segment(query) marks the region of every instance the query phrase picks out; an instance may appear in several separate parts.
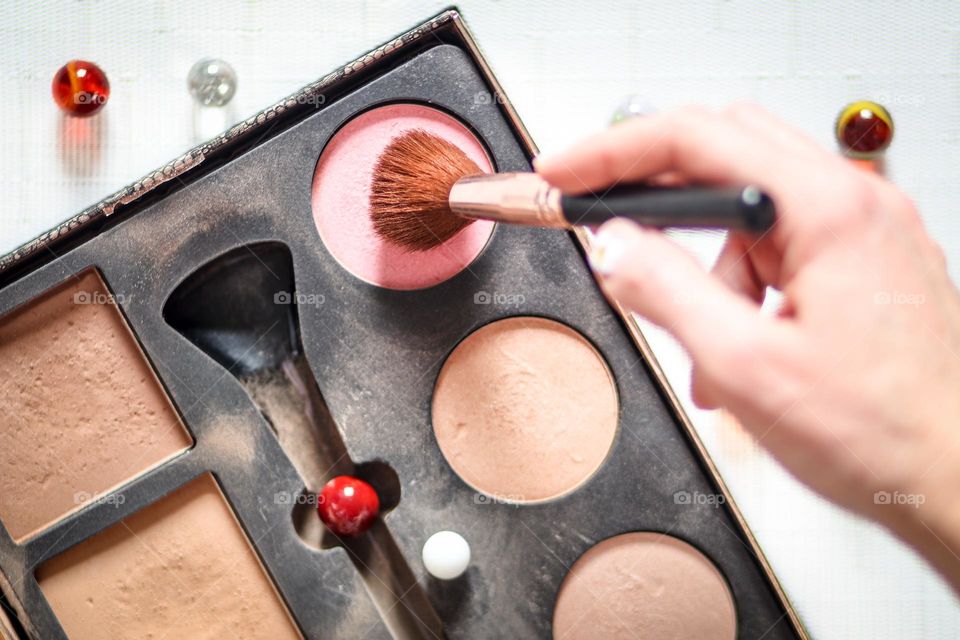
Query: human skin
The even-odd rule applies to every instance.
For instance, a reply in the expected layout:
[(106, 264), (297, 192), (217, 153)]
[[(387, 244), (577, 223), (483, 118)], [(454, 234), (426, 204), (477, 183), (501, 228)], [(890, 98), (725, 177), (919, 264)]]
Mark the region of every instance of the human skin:
[[(942, 250), (929, 236), (912, 201), (885, 179), (822, 147), (803, 134), (755, 105), (735, 105), (720, 112), (695, 107), (626, 121), (553, 157), (537, 159), (536, 170), (565, 193), (600, 192), (616, 182), (756, 184), (773, 196), (779, 217), (773, 229), (760, 237), (731, 232), (711, 273), (663, 234), (617, 219), (600, 227), (590, 258), (606, 294), (667, 330), (686, 348), (693, 362), (693, 397), (699, 407), (728, 409), (793, 475), (830, 500), (879, 522), (914, 546), (960, 591), (960, 297), (950, 278)], [(760, 311), (767, 286), (782, 291), (783, 303), (777, 314)]]

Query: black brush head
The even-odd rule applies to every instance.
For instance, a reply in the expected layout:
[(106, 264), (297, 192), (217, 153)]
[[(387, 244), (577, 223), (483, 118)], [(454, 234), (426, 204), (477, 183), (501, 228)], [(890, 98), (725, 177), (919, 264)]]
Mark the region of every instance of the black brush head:
[(410, 251), (425, 251), (436, 247), (452, 238), (472, 222), (453, 213), (448, 205), (451, 187), (461, 178), (483, 172), (460, 148), (444, 139), (418, 128), (406, 132), (392, 141), (383, 151), (374, 169), (370, 200), (370, 211), (375, 230), (383, 238)]

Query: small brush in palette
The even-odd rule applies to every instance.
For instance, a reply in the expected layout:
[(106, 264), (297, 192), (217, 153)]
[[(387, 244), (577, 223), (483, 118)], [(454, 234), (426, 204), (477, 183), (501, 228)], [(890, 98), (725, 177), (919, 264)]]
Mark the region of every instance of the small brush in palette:
[[(484, 171), (528, 171), (535, 149), (456, 11), (450, 9), (96, 205), (0, 261), (0, 361), (7, 387), (0, 457), (0, 589), (15, 614), (9, 634), (58, 639), (170, 637), (318, 638), (803, 638), (804, 631), (633, 322), (606, 302), (584, 263), (585, 233), (476, 223), (435, 249), (410, 253), (377, 237), (369, 215), (370, 180), (378, 156), (397, 135), (418, 128), (457, 145)], [(331, 477), (354, 476), (375, 488), (381, 515), (361, 536), (336, 536), (319, 520), (316, 497)], [(467, 568), (441, 580), (427, 571), (421, 553), (428, 538), (452, 530), (470, 545)]]

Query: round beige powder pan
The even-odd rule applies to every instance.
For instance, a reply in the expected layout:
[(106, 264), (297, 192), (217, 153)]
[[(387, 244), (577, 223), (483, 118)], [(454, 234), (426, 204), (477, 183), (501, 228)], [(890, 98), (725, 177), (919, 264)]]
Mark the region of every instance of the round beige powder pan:
[(500, 320), (484, 326), (467, 337), (451, 352), (437, 379), (431, 417), (438, 444), (453, 470), (473, 488), (498, 500), (523, 503), (538, 502), (558, 498), (576, 489), (594, 474), (606, 458), (617, 431), (618, 401), (614, 380), (603, 358), (586, 338), (565, 325), (545, 318), (522, 316)]
[(724, 577), (708, 558), (688, 543), (668, 535), (654, 532), (633, 532), (612, 537), (594, 546), (576, 561), (561, 586), (553, 618), (553, 636), (555, 640), (584, 640), (598, 638), (609, 640), (633, 640), (637, 638), (655, 638), (659, 640), (734, 640), (737, 626), (734, 600)]

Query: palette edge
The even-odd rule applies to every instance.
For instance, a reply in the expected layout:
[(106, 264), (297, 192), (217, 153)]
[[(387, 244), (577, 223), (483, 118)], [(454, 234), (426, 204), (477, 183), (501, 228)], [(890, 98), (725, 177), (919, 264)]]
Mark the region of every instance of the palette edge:
[[(215, 139), (192, 149), (177, 159), (14, 250), (0, 258), (0, 285), (4, 285), (35, 267), (44, 264), (42, 250), (63, 243), (75, 242), (89, 232), (94, 223), (115, 215), (120, 208), (123, 214), (116, 217), (117, 221), (137, 211), (161, 191), (156, 190), (175, 178), (183, 178), (188, 175), (202, 175), (218, 154), (243, 144), (245, 134), (292, 108), (305, 97), (311, 96), (371, 66), (389, 54), (399, 55), (416, 50), (416, 43), (426, 35), (443, 28), (454, 29), (476, 64), (508, 121), (519, 134), (523, 148), (531, 158), (537, 154), (538, 149), (484, 58), (457, 9), (449, 9), (281, 101), (246, 120)], [(643, 357), (669, 409), (696, 450), (711, 479), (725, 498), (727, 506), (740, 527), (755, 558), (798, 634), (804, 638), (808, 636), (750, 528), (736, 504), (661, 367), (635, 318), (614, 302), (611, 307), (626, 329), (632, 342)], [(583, 253), (589, 249), (591, 237), (590, 231), (579, 229), (573, 232), (578, 249)]]

